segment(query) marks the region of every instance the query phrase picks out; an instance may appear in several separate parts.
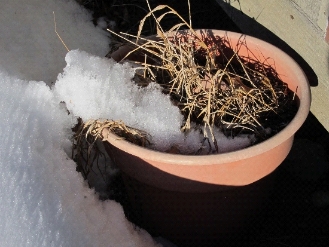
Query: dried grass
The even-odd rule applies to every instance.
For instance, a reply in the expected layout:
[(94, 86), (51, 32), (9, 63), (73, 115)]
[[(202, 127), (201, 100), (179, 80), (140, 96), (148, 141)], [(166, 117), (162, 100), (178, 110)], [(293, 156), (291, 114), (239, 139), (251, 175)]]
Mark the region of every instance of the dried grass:
[(102, 131), (106, 128), (108, 128), (110, 132), (114, 133), (124, 139), (130, 142), (141, 146), (145, 146), (149, 145), (148, 137), (146, 133), (137, 129), (127, 126), (121, 121), (105, 120), (90, 120), (84, 123), (80, 118), (78, 123), (73, 130), (76, 133), (73, 137), (73, 144), (72, 156), (77, 163), (79, 171), (83, 174), (84, 178), (86, 178), (92, 169), (93, 165), (97, 167), (99, 163), (98, 161), (100, 157), (105, 155), (100, 147), (98, 142), (103, 139)]
[[(206, 139), (211, 139), (217, 152), (217, 142), (213, 133), (213, 128), (218, 127), (226, 134), (234, 137), (242, 133), (251, 133), (256, 135), (258, 139), (262, 140), (268, 137), (268, 128), (274, 118), (280, 118), (280, 114), (285, 112), (290, 106), (294, 99), (294, 95), (276, 73), (274, 64), (269, 57), (257, 57), (248, 49), (248, 45), (243, 35), (234, 47), (227, 36), (221, 37), (214, 35), (211, 30), (201, 30), (198, 34), (192, 27), (191, 16), (189, 22), (185, 21), (174, 9), (167, 5), (159, 5), (152, 10), (147, 0), (149, 11), (141, 21), (137, 35), (131, 35), (127, 33), (118, 34), (108, 29), (108, 31), (124, 40), (131, 47), (131, 51), (121, 60), (129, 60), (133, 54), (134, 59), (130, 62), (136, 63), (139, 67), (136, 71), (136, 81), (141, 85), (146, 85), (151, 81), (155, 81), (161, 85), (164, 93), (169, 94), (174, 104), (178, 106), (185, 117), (185, 121), (182, 127), (182, 131), (188, 131), (191, 127), (193, 122), (203, 126), (203, 132)], [(89, 135), (95, 140), (101, 137), (101, 131), (106, 128), (134, 143), (144, 145), (148, 142), (145, 134), (125, 126), (123, 122), (91, 120), (83, 125), (77, 137), (84, 135), (87, 141)], [(141, 37), (144, 25), (148, 18), (153, 18), (156, 24), (157, 37)], [(181, 21), (165, 32), (160, 23), (166, 15), (173, 15)], [(242, 48), (248, 50), (248, 56), (242, 56), (238, 53)]]
[[(111, 30), (107, 30), (127, 41), (134, 48), (121, 60), (128, 60), (132, 54), (139, 56), (141, 61), (131, 61), (139, 65), (141, 69), (137, 70), (139, 81), (144, 78), (144, 85), (151, 79), (162, 85), (164, 92), (170, 94), (173, 101), (178, 105), (185, 116), (186, 120), (182, 130), (187, 132), (191, 127), (191, 121), (204, 125), (204, 134), (207, 138), (209, 134), (216, 147), (216, 141), (213, 134), (213, 128), (218, 127), (231, 136), (235, 136), (242, 132), (253, 133), (260, 138), (265, 138), (268, 133), (266, 117), (272, 115), (278, 116), (279, 113), (284, 111), (281, 106), (285, 107), (291, 101), (293, 97), (287, 86), (279, 77), (269, 58), (258, 58), (250, 50), (247, 57), (238, 55), (241, 48), (248, 49), (245, 36), (241, 35), (239, 42), (233, 48), (228, 37), (217, 37), (209, 30), (203, 30), (199, 35), (193, 29), (190, 22), (185, 21), (174, 9), (166, 5), (160, 5), (153, 9), (149, 7), (150, 11), (140, 22), (139, 30), (136, 36), (123, 33), (117, 34)], [(156, 24), (157, 38), (145, 38), (141, 36), (144, 24), (149, 17), (154, 18)], [(166, 15), (174, 15), (180, 19), (181, 23), (176, 24), (167, 32), (162, 29), (160, 22)], [(134, 38), (132, 41), (125, 37)], [(183, 26), (187, 30), (180, 30)]]

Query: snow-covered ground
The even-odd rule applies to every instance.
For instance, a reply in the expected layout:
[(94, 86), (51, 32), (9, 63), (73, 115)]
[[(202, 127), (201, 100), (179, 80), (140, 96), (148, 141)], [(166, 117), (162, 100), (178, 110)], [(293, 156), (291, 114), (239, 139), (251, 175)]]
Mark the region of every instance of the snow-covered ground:
[[(0, 246), (103, 246), (123, 247), (128, 246), (161, 246), (146, 231), (137, 228), (125, 218), (121, 205), (111, 200), (100, 201), (94, 191), (88, 187), (81, 175), (76, 170), (76, 165), (69, 156), (71, 145), (70, 138), (72, 134), (71, 129), (75, 124), (77, 115), (85, 120), (92, 118), (110, 118), (114, 120), (123, 120), (126, 124), (150, 132), (157, 149), (167, 149), (173, 142), (183, 145), (185, 141), (195, 144), (194, 151), (202, 145), (195, 140), (200, 139), (200, 134), (196, 131), (184, 139), (180, 129), (182, 117), (177, 108), (173, 107), (168, 97), (163, 95), (154, 83), (144, 89), (136, 87), (131, 81), (133, 71), (128, 64), (120, 65), (104, 57), (108, 51), (110, 39), (109, 34), (100, 28), (93, 25), (91, 15), (73, 0), (15, 0), (13, 1), (2, 1), (0, 11), (0, 191)], [(234, 143), (223, 137), (223, 133), (215, 132), (220, 147), (226, 145), (226, 151), (249, 144), (249, 138), (234, 139)], [(70, 51), (68, 53), (55, 31), (55, 23), (56, 30)], [(159, 111), (158, 105), (164, 107)], [(66, 102), (67, 110), (64, 105), (62, 101)], [(171, 135), (167, 133), (171, 127)]]
[(70, 148), (70, 128), (75, 122), (59, 102), (53, 91), (47, 86), (56, 81), (57, 75), (62, 72), (65, 65), (66, 50), (55, 34), (54, 27), (53, 10), (56, 16), (57, 31), (70, 49), (80, 49), (92, 54), (104, 57), (108, 50), (109, 37), (105, 31), (93, 26), (90, 15), (73, 1), (61, 0), (14, 0), (16, 1), (1, 1), (0, 17), (0, 140), (0, 246), (115, 246), (158, 246), (148, 233), (141, 229), (137, 229), (125, 219), (122, 207), (118, 203), (109, 200), (104, 202), (99, 201), (93, 190), (89, 189), (79, 173), (75, 171), (76, 165), (67, 154)]

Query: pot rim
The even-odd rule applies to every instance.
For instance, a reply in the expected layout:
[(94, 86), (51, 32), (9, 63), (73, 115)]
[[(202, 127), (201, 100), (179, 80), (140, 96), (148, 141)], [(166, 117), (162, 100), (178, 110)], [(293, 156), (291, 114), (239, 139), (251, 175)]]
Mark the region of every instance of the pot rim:
[[(247, 38), (248, 43), (253, 43), (260, 47), (267, 46), (274, 50), (278, 56), (282, 57), (289, 67), (296, 71), (296, 75), (298, 82), (298, 96), (300, 100), (298, 110), (295, 116), (289, 124), (277, 134), (264, 141), (240, 150), (217, 154), (201, 155), (194, 155), (174, 154), (166, 153), (142, 147), (127, 141), (108, 131), (108, 129), (104, 129), (102, 134), (105, 140), (109, 141), (111, 144), (124, 151), (138, 157), (143, 157), (150, 160), (169, 164), (174, 161), (178, 165), (211, 165), (217, 163), (221, 164), (234, 162), (255, 156), (268, 151), (274, 148), (292, 137), (302, 125), (306, 119), (310, 110), (311, 100), (311, 93), (309, 84), (306, 75), (299, 65), (288, 55), (280, 49), (267, 42), (251, 36), (224, 30), (217, 30), (209, 29), (220, 35), (225, 35), (229, 38), (232, 37), (236, 38), (244, 36)], [(195, 32), (199, 32), (208, 29), (199, 29)]]

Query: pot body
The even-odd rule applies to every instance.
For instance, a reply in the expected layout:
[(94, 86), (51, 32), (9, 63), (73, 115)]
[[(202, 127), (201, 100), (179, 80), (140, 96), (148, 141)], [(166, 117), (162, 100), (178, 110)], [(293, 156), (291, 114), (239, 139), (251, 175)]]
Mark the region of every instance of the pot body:
[(169, 240), (179, 247), (201, 247), (236, 246), (247, 246), (246, 242), (251, 239), (256, 237), (266, 213), (266, 209), (270, 202), (270, 197), (273, 186), (277, 176), (276, 171), (254, 183), (244, 186), (216, 186), (218, 189), (211, 192), (181, 192), (173, 190), (166, 190), (151, 186), (123, 173), (122, 175), (127, 193), (129, 203), (124, 207), (128, 220), (145, 229), (153, 236), (160, 236)]
[[(301, 127), (309, 112), (311, 99), (309, 84), (304, 73), (295, 61), (279, 49), (265, 42), (255, 38), (231, 32), (216, 30), (196, 30), (199, 35), (227, 36), (233, 47), (243, 39), (247, 44), (249, 50), (240, 49), (239, 54), (245, 55), (252, 50), (254, 56), (275, 61), (275, 67), (282, 80), (287, 83), (290, 89), (295, 92), (299, 100), (298, 112), (292, 121), (280, 132), (262, 143), (237, 151), (226, 153), (202, 156), (190, 155), (169, 154), (143, 148), (125, 141), (110, 133), (105, 129), (103, 133), (106, 149), (122, 172), (130, 202), (131, 211), (136, 215), (131, 219), (150, 232), (167, 238), (182, 246), (217, 246), (221, 243), (223, 237), (240, 232), (260, 211), (262, 204), (269, 194), (273, 178), (271, 174), (282, 162), (288, 154), (291, 148), (295, 132)], [(115, 59), (122, 57), (122, 52), (119, 50), (111, 56)]]

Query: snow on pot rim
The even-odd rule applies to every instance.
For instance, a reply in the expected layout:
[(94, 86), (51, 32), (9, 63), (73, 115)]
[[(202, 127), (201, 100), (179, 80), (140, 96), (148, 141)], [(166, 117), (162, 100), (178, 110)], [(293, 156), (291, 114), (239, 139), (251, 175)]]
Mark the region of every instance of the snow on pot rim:
[[(299, 107), (295, 116), (289, 124), (282, 130), (272, 137), (258, 144), (236, 151), (226, 153), (205, 155), (186, 155), (165, 153), (141, 147), (123, 140), (114, 134), (110, 133), (105, 129), (103, 133), (104, 138), (114, 147), (141, 159), (162, 171), (173, 175), (206, 183), (228, 185), (246, 185), (256, 181), (272, 172), (279, 166), (289, 153), (293, 142), (294, 135), (307, 118), (310, 109), (311, 99), (310, 87), (307, 79), (303, 71), (297, 63), (288, 55), (278, 48), (266, 42), (256, 38), (238, 33), (220, 30), (210, 30), (214, 35), (225, 36), (233, 43), (238, 41), (242, 36), (246, 38), (248, 48), (253, 50), (254, 53), (263, 58), (268, 57), (275, 62), (275, 67), (282, 80), (287, 83), (292, 91), (296, 91), (299, 101)], [(132, 175), (133, 171), (127, 166), (123, 165), (122, 170)], [(117, 54), (113, 53), (112, 58), (116, 59)], [(206, 30), (196, 30), (197, 33), (203, 32)], [(256, 174), (252, 175), (251, 170), (255, 170)], [(120, 157), (115, 160), (120, 164)]]

